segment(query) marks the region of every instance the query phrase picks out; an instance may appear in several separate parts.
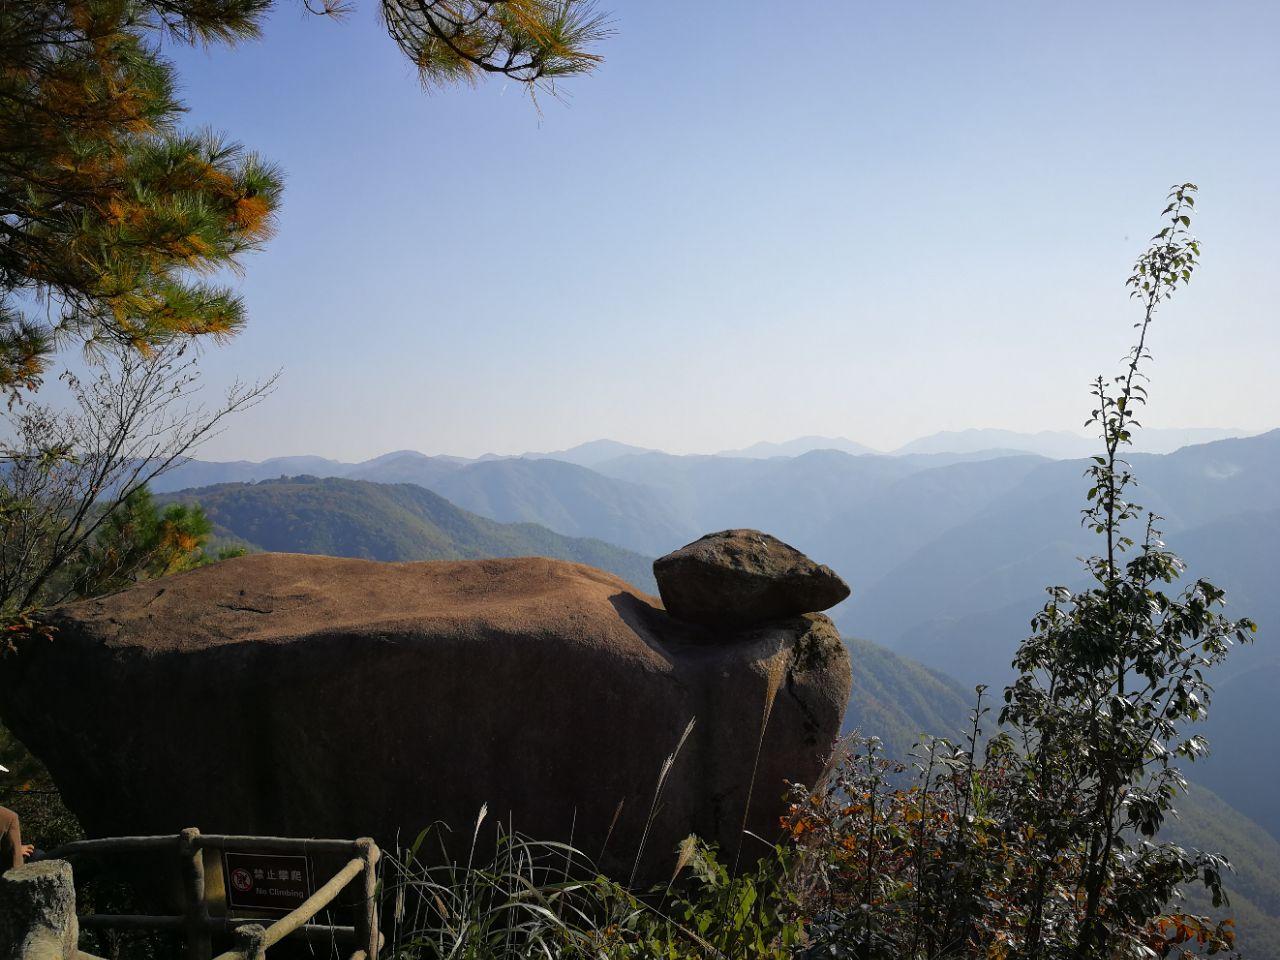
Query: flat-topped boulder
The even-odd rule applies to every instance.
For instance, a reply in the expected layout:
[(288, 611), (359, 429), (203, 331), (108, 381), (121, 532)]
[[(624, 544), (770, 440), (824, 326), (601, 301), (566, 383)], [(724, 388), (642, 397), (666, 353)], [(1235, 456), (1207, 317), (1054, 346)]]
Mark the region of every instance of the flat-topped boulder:
[(675, 618), (699, 624), (744, 626), (822, 611), (846, 599), (851, 594), (848, 585), (830, 567), (816, 563), (795, 548), (764, 532), (748, 529), (735, 529), (709, 534), (654, 562), (654, 573), (665, 608)]
[[(819, 776), (838, 730), (851, 684), (847, 653), (829, 619), (814, 614), (749, 628), (682, 623), (624, 581), (588, 566), (537, 558), (450, 562), (395, 563), (262, 553), (139, 585), (108, 597), (52, 610), (53, 639), (30, 638), (0, 663), (0, 714), (16, 735), (46, 762), (68, 804), (92, 836), (167, 833), (192, 825), (209, 832), (411, 839), (424, 826), (442, 820), (467, 841), (478, 810), (535, 838), (573, 839), (594, 856), (609, 838), (603, 864), (627, 873), (636, 854), (662, 765), (691, 721), (697, 721), (668, 776), (643, 861), (642, 876), (661, 876), (681, 838), (692, 832), (736, 850), (742, 824), (766, 838), (775, 834), (785, 780), (808, 782)], [(751, 772), (767, 714), (754, 789)]]

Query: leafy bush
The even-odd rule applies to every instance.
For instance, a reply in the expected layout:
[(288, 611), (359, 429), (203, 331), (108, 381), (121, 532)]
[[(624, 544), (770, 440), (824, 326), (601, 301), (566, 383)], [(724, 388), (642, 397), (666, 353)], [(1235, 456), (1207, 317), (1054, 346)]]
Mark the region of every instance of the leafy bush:
[(1087, 823), (1090, 812), (1075, 793), (1052, 805), (1062, 819), (1051, 824), (1028, 813), (1029, 799), (1041, 804), (1038, 816), (1050, 810), (1027, 777), (1027, 759), (1002, 735), (975, 752), (976, 737), (965, 746), (934, 740), (917, 759), (907, 787), (896, 786), (908, 768), (885, 758), (875, 738), (854, 738), (849, 754), (818, 789), (797, 788), (786, 824), (798, 850), (791, 886), (801, 914), (807, 919), (807, 936), (800, 957), (860, 960), (915, 960), (919, 958), (1108, 957), (1164, 957), (1184, 942), (1217, 953), (1234, 945), (1233, 923), (1163, 909), (1180, 884), (1198, 879), (1195, 870), (1205, 870), (1215, 888), (1225, 861), (1210, 855), (1190, 856), (1177, 847), (1145, 844), (1131, 856), (1115, 857), (1105, 891), (1108, 907), (1104, 912), (1111, 940), (1103, 948), (1082, 943), (1088, 915), (1084, 884), (1089, 863), (1087, 843), (1064, 844), (1046, 856), (1046, 840), (1056, 828)]

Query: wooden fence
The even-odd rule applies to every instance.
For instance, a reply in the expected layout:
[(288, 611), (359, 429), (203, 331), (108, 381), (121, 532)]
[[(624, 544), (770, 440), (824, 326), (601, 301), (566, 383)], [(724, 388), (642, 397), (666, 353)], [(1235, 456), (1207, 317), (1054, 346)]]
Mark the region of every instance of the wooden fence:
[[(182, 871), (183, 914), (171, 916), (125, 915), (89, 915), (79, 918), (82, 928), (181, 932), (185, 936), (187, 960), (264, 960), (267, 949), (293, 933), (312, 941), (333, 941), (351, 945), (350, 960), (377, 960), (381, 943), (376, 900), (376, 866), (381, 853), (372, 839), (334, 840), (202, 834), (197, 828), (187, 828), (177, 835), (106, 838), (71, 842), (49, 852), (48, 857), (73, 860), (86, 855), (172, 852), (179, 858)], [(255, 919), (210, 916), (207, 905), (204, 850), (266, 854), (349, 856), (348, 862), (335, 875), (291, 911), (269, 925)], [(353, 927), (310, 922), (358, 877), (363, 886)], [(232, 934), (234, 948), (212, 959), (212, 938), (215, 933)]]

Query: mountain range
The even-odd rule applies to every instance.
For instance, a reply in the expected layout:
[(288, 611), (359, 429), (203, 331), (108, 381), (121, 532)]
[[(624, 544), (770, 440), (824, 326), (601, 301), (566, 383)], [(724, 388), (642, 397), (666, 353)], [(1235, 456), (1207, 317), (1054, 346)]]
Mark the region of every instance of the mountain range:
[[(599, 539), (647, 556), (662, 554), (709, 530), (743, 525), (767, 529), (833, 566), (853, 584), (855, 596), (836, 612), (846, 629), (904, 651), (967, 682), (996, 679), (1012, 643), (1035, 611), (1048, 584), (1072, 583), (1092, 539), (1078, 524), (1084, 463), (1006, 452), (875, 455), (816, 449), (797, 456), (748, 457), (627, 452), (611, 443), (594, 451), (619, 454), (589, 467), (548, 457), (467, 460), (401, 451), (353, 465), (311, 457), (290, 457), (255, 463), (185, 463), (160, 479), (160, 492), (234, 481), (248, 482), (301, 473), (424, 487), (470, 512), (505, 523), (536, 523), (564, 536)], [(1195, 445), (1164, 455), (1132, 454), (1139, 500), (1162, 516), (1161, 528), (1188, 559), (1212, 568), (1236, 600), (1267, 612), (1276, 602), (1268, 583), (1280, 502), (1280, 430), (1257, 436)]]
[[(592, 468), (547, 456), (469, 460), (401, 451), (355, 465), (302, 456), (255, 463), (186, 463), (165, 476), (161, 490), (235, 479), (249, 481), (301, 470), (380, 484), (407, 484), (430, 490), (478, 519), (537, 525), (563, 537), (603, 541), (645, 557), (661, 555), (711, 530), (745, 525), (767, 530), (835, 568), (853, 585), (853, 597), (834, 612), (845, 634), (867, 638), (970, 686), (1005, 681), (1011, 655), (1051, 584), (1080, 585), (1079, 558), (1097, 546), (1079, 521), (1086, 463), (1004, 451), (911, 453), (889, 456), (818, 449), (795, 456), (670, 455), (605, 441), (569, 454), (595, 463)], [(1131, 454), (1138, 500), (1161, 515), (1166, 538), (1193, 566), (1226, 588), (1234, 609), (1263, 623), (1260, 643), (1246, 655), (1267, 662), (1280, 603), (1272, 584), (1280, 549), (1280, 430), (1259, 435), (1187, 446), (1168, 454)], [(1280, 836), (1280, 801), (1266, 801), (1273, 811), (1264, 824)], [(1222, 677), (1224, 690), (1241, 680)], [(644, 565), (629, 558), (630, 570)]]
[[(560, 451), (532, 452), (511, 456), (490, 453), (476, 458), (424, 454), (410, 450), (396, 451), (355, 464), (312, 455), (275, 457), (262, 461), (209, 462), (192, 460), (168, 474), (158, 489), (173, 489), (219, 482), (250, 481), (296, 475), (343, 476), (393, 482), (389, 476), (374, 476), (397, 460), (402, 463), (435, 461), (439, 467), (497, 460), (554, 460), (594, 469), (625, 456), (661, 453), (665, 452), (608, 439), (596, 439)], [(959, 431), (941, 431), (912, 441), (887, 454), (848, 438), (811, 435), (778, 442), (761, 441), (740, 449), (719, 451), (715, 456), (743, 459), (763, 459), (798, 456), (817, 450), (833, 450), (853, 455), (880, 455), (903, 456), (938, 454), (989, 459), (993, 455), (1030, 454), (1056, 459), (1071, 459), (1091, 455), (1097, 441), (1069, 431), (1020, 432), (997, 429), (970, 429)], [(1136, 440), (1135, 450), (1163, 454), (1190, 444), (1249, 435), (1246, 430), (1214, 428), (1145, 429)]]
[(722, 451), (716, 455), (740, 458), (763, 458), (796, 456), (816, 450), (828, 449), (856, 455), (869, 454), (876, 454), (880, 451), (843, 437), (824, 437), (811, 435), (781, 442), (761, 441), (741, 449)]
[[(840, 572), (853, 586), (853, 596), (833, 612), (854, 656), (855, 688), (845, 726), (882, 737), (892, 753), (903, 756), (922, 732), (955, 734), (972, 705), (974, 685), (1006, 683), (1011, 658), (1051, 585), (1084, 586), (1080, 557), (1099, 550), (1097, 539), (1079, 523), (1088, 461), (1024, 452), (1027, 446), (1064, 454), (1068, 442), (1058, 435), (983, 434), (967, 445), (952, 435), (891, 455), (842, 450), (808, 437), (793, 446), (760, 445), (719, 454), (679, 456), (606, 441), (554, 454), (466, 459), (400, 451), (355, 465), (301, 456), (254, 463), (186, 463), (165, 477), (162, 489), (199, 486), (173, 495), (203, 503), (222, 533), (261, 547), (397, 559), (538, 553), (593, 563), (653, 590), (648, 560), (715, 529), (744, 526), (765, 529)], [(1236, 652), (1212, 679), (1217, 689), (1205, 728), (1214, 752), (1185, 771), (1197, 786), (1187, 815), (1200, 835), (1215, 830), (1248, 845), (1250, 888), (1243, 901), (1255, 927), (1272, 931), (1275, 949), (1248, 955), (1280, 959), (1280, 697), (1280, 654), (1275, 645), (1280, 614), (1280, 429), (1257, 435), (1191, 444), (1166, 453), (1133, 453), (1134, 498), (1159, 515), (1165, 541), (1189, 563), (1188, 576), (1204, 576), (1226, 589), (1232, 615), (1248, 615), (1261, 624), (1256, 645)], [(299, 471), (330, 476), (274, 480)]]
[[(1045, 431), (1026, 433), (997, 429), (969, 429), (960, 431), (943, 431), (915, 440), (893, 451), (898, 455), (917, 453), (971, 453), (995, 449), (1031, 453), (1055, 459), (1075, 459), (1093, 455), (1098, 444), (1094, 438), (1067, 431)], [(1213, 428), (1184, 428), (1162, 429), (1149, 428), (1141, 431), (1135, 438), (1134, 450), (1150, 453), (1170, 453), (1184, 446), (1243, 436), (1247, 431)]]
[(655, 590), (650, 559), (599, 540), (567, 537), (534, 524), (496, 522), (461, 509), (433, 492), (412, 484), (381, 484), (360, 480), (303, 476), (252, 483), (228, 483), (163, 495), (161, 500), (198, 503), (212, 522), (217, 538), (256, 550), (318, 554), (389, 561), (409, 561), (524, 556), (543, 556), (580, 562), (609, 571), (649, 591)]

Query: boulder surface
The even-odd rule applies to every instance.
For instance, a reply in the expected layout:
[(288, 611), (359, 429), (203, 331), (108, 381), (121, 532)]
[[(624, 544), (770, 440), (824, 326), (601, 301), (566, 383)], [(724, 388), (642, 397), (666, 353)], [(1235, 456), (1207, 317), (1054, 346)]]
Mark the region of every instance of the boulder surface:
[(584, 565), (536, 558), (448, 562), (398, 563), (263, 553), (228, 561), (52, 611), (53, 639), (31, 638), (0, 664), (0, 712), (8, 726), (47, 764), (68, 804), (92, 836), (168, 833), (193, 825), (206, 832), (411, 840), (422, 827), (443, 820), (465, 848), (481, 805), (488, 808), (487, 837), (498, 822), (538, 839), (568, 839), (601, 861), (603, 868), (627, 875), (635, 862), (663, 763), (695, 722), (666, 779), (641, 864), (640, 877), (663, 877), (680, 839), (693, 832), (736, 851), (743, 826), (765, 837), (775, 836), (785, 780), (809, 782), (821, 774), (851, 689), (848, 655), (829, 619), (815, 614), (740, 629), (681, 623), (620, 579)]
[(673, 617), (700, 624), (744, 626), (824, 610), (846, 599), (851, 593), (845, 581), (826, 565), (817, 564), (795, 548), (770, 535), (757, 530), (735, 529), (709, 534), (655, 561), (654, 572), (665, 608)]

